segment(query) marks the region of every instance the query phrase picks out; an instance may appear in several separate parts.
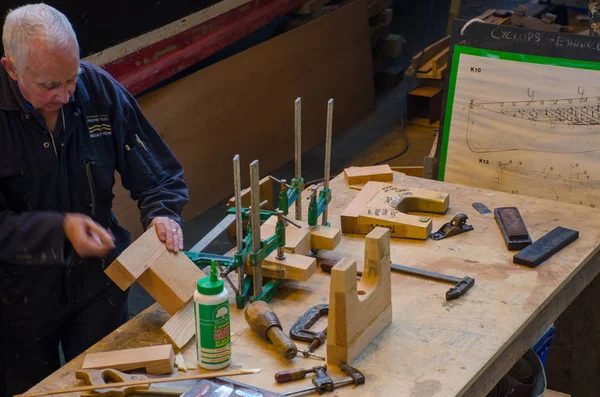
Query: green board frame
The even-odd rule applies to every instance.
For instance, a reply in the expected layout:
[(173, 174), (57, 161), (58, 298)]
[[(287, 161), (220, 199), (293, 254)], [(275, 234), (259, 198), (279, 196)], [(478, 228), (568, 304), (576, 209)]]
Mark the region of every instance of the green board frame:
[(478, 48), (460, 45), (453, 46), (453, 54), (450, 74), (448, 84), (448, 91), (444, 116), (443, 131), (439, 165), (438, 180), (444, 181), (447, 153), (450, 131), (456, 86), (456, 81), (461, 54), (492, 58), (536, 64), (558, 66), (579, 69), (595, 70), (600, 71), (600, 62), (559, 58), (535, 55), (523, 54), (494, 50)]

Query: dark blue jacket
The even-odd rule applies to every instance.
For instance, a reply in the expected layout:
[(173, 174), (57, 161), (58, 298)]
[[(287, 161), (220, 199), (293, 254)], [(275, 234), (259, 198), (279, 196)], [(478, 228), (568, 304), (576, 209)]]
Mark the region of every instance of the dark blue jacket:
[(104, 262), (111, 260), (130, 243), (129, 233), (119, 225), (112, 209), (114, 174), (115, 170), (120, 173), (123, 185), (137, 202), (144, 228), (157, 216), (168, 216), (182, 224), (181, 213), (188, 199), (187, 186), (183, 179), (183, 168), (160, 136), (144, 116), (133, 96), (103, 70), (82, 61), (82, 73), (69, 103), (63, 106), (64, 124), (60, 111), (55, 135), (48, 132), (43, 120), (24, 100), (17, 86), (0, 64), (0, 270), (18, 272), (17, 267), (63, 265), (78, 259), (65, 237), (62, 224), (65, 212), (84, 213), (113, 232), (117, 240), (117, 249)]

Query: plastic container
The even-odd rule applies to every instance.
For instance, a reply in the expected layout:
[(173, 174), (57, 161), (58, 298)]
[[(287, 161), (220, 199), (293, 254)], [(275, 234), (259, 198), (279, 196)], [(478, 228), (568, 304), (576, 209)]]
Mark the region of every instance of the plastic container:
[(546, 363), (548, 355), (549, 350), (551, 346), (553, 338), (555, 335), (555, 328), (553, 323), (545, 332), (538, 342), (536, 343), (532, 349), (538, 356), (543, 365), (544, 369), (546, 368)]
[(196, 332), (196, 351), (198, 366), (206, 369), (213, 370), (225, 368), (230, 364), (231, 350), (229, 303), (228, 291), (224, 288), (223, 280), (218, 278), (216, 263), (212, 260), (210, 276), (200, 279), (197, 283), (197, 288), (194, 294), (194, 309)]

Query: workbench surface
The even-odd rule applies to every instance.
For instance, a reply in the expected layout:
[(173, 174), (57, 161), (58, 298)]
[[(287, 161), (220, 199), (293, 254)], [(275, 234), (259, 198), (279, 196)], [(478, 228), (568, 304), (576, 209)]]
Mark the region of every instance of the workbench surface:
[[(447, 302), (444, 297), (449, 285), (392, 273), (393, 321), (363, 352), (352, 364), (366, 375), (366, 384), (357, 388), (347, 387), (335, 391), (337, 396), (394, 396), (427, 397), (454, 396), (484, 396), (528, 348), (532, 347), (546, 329), (600, 271), (600, 211), (591, 208), (411, 177), (395, 173), (393, 183), (450, 193), (450, 208), (446, 215), (432, 215), (434, 232), (459, 212), (467, 213), (473, 231), (439, 241), (391, 239), (391, 261), (396, 263), (462, 277), (466, 275), (476, 278), (475, 286), (459, 300)], [(513, 252), (508, 251), (492, 214), (481, 215), (472, 206), (472, 202), (482, 202), (489, 208), (517, 206), (534, 241), (558, 226), (576, 229), (580, 234), (580, 238), (535, 269), (512, 264)], [(309, 379), (278, 386), (272, 378), (275, 372), (296, 367), (311, 367), (322, 362), (299, 357), (288, 363), (278, 357), (273, 347), (254, 334), (245, 322), (242, 311), (235, 308), (232, 295), (232, 368), (262, 368), (262, 373), (235, 377), (238, 381), (281, 392), (310, 384)], [(286, 331), (312, 305), (329, 302), (329, 275), (318, 270), (308, 282), (287, 281), (271, 302)], [(120, 349), (167, 343), (159, 328), (170, 317), (162, 308), (155, 304), (91, 348), (88, 352)], [(331, 225), (340, 228), (340, 215), (359, 191), (347, 187), (342, 174), (331, 181), (332, 197), (329, 209)], [(345, 256), (357, 259), (358, 269), (362, 269), (365, 236), (344, 235), (338, 247), (333, 252), (319, 252), (319, 256), (335, 260)], [(81, 367), (81, 355), (36, 386), (35, 390), (77, 385), (73, 372)], [(193, 339), (183, 350), (187, 365), (193, 367), (196, 361)], [(330, 367), (333, 378), (343, 376), (337, 368)], [(323, 345), (317, 352), (324, 355), (326, 349)]]

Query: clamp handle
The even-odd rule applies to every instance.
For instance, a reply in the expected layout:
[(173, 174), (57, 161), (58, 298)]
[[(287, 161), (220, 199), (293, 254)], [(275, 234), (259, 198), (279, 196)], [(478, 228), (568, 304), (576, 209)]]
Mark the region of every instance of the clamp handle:
[(446, 300), (450, 301), (456, 299), (465, 294), (468, 290), (472, 288), (476, 280), (467, 276), (462, 279), (454, 286), (449, 289), (446, 293)]

